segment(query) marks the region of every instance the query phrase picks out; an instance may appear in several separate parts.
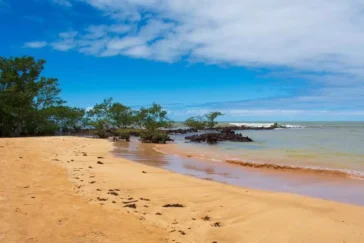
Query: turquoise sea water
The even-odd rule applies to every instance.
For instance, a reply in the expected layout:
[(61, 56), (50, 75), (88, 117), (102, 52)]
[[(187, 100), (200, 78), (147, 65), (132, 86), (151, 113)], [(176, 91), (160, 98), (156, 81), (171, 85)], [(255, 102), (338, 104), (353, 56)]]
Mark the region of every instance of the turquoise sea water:
[[(243, 135), (251, 137), (254, 141), (253, 143), (222, 142), (216, 145), (211, 145), (191, 143), (186, 143), (183, 136), (179, 135), (175, 136), (176, 142), (179, 149), (185, 153), (190, 153), (197, 156), (217, 161), (233, 160), (258, 163), (265, 163), (290, 166), (301, 168), (321, 169), (338, 171), (342, 171), (350, 174), (354, 177), (364, 177), (364, 122), (281, 122), (280, 124), (295, 128), (253, 131), (236, 131), (243, 133)], [(260, 122), (256, 123), (248, 122), (259, 126), (268, 124), (271, 122)], [(227, 125), (227, 122), (220, 125)]]

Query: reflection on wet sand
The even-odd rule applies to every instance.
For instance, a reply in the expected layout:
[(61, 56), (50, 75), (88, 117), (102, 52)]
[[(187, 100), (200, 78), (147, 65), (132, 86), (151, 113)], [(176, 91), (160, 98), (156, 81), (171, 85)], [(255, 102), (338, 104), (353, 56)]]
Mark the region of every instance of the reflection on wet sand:
[(216, 181), (233, 185), (264, 190), (293, 193), (320, 198), (354, 204), (364, 205), (364, 198), (362, 193), (364, 189), (364, 181), (341, 178), (320, 176), (322, 175), (280, 172), (272, 172), (264, 170), (240, 167), (232, 164), (217, 162), (162, 153), (155, 151), (152, 144), (141, 144), (136, 138), (129, 142), (115, 142), (114, 154), (132, 161), (166, 169), (178, 173), (188, 175), (204, 179)]

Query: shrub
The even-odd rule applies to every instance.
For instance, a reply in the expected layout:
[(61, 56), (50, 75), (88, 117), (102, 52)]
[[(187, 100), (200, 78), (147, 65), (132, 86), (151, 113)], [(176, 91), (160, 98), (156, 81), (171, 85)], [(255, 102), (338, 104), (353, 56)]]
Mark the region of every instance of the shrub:
[(155, 132), (149, 131), (148, 131), (141, 133), (140, 138), (140, 140), (144, 143), (161, 143), (165, 144), (168, 141), (172, 141), (172, 140), (168, 135), (168, 134), (162, 131), (153, 131)]

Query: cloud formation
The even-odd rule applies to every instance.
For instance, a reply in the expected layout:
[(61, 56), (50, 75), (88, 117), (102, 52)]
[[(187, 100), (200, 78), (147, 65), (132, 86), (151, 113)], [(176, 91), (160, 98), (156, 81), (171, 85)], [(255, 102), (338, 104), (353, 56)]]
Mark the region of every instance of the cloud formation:
[[(225, 0), (203, 1), (180, 0), (82, 0), (87, 4), (101, 11), (105, 17), (114, 21), (113, 26), (93, 25), (84, 30), (76, 30), (81, 33), (74, 41), (74, 48), (83, 53), (101, 56), (109, 56), (122, 55), (171, 62), (175, 62), (187, 56), (188, 60), (211, 63), (223, 63), (241, 66), (262, 66), (283, 67), (321, 72), (328, 72), (358, 74), (363, 75), (364, 58), (363, 54), (364, 32), (364, 5), (362, 1), (354, 0), (300, 0), (296, 1), (280, 0), (275, 1), (263, 0), (252, 1), (248, 0)], [(69, 39), (55, 40), (59, 45), (53, 45), (58, 50), (67, 50), (67, 48), (57, 48), (62, 42), (67, 42), (64, 46), (69, 46)], [(71, 6), (71, 2), (64, 0), (53, 0), (60, 4)], [(89, 33), (98, 32), (98, 36)]]
[(27, 48), (41, 48), (47, 46), (48, 43), (45, 41), (31, 41), (33, 42), (28, 42), (23, 45)]
[[(239, 113), (246, 112), (245, 106), (261, 106), (278, 113), (277, 107), (296, 113), (303, 113), (307, 107), (324, 112), (328, 109), (364, 108), (364, 99), (362, 95), (364, 89), (364, 2), (359, 0), (298, 0), (294, 1), (284, 0), (209, 0), (59, 0), (53, 0), (58, 3), (70, 7), (80, 4), (86, 4), (98, 11), (105, 23), (90, 23), (88, 27), (80, 29), (70, 26), (74, 30), (60, 33), (57, 38), (41, 42), (37, 41), (26, 43), (25, 46), (33, 48), (48, 46), (59, 51), (74, 50), (87, 55), (106, 57), (119, 55), (173, 63), (178, 61), (201, 62), (209, 64), (228, 65), (258, 68), (268, 68), (274, 72), (268, 75), (278, 75), (283, 79), (292, 77), (316, 82), (317, 89), (290, 99), (282, 98), (268, 101), (263, 100), (259, 101), (228, 102), (223, 104)], [(278, 70), (282, 71), (287, 73), (274, 73)], [(213, 107), (223, 109), (223, 105)], [(354, 115), (363, 115), (355, 112)]]
[(66, 0), (53, 0), (54, 3), (59, 5), (67, 7), (71, 7), (72, 5), (70, 1)]

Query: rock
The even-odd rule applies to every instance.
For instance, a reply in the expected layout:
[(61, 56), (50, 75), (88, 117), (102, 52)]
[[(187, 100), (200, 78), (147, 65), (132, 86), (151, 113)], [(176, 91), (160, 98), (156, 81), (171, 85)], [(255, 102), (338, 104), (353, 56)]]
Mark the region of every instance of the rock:
[(215, 222), (213, 225), (213, 227), (221, 227), (221, 223), (219, 222)]
[(212, 218), (207, 215), (201, 219), (205, 220), (203, 221), (208, 221)]
[(228, 129), (224, 129), (219, 133), (203, 133), (203, 134), (188, 136), (184, 138), (193, 142), (198, 142), (198, 143), (202, 142), (206, 142), (210, 144), (215, 144), (218, 142), (223, 141), (244, 142), (250, 142), (254, 141), (251, 138), (243, 136), (243, 135), (239, 133), (237, 135), (234, 130)]
[(185, 207), (183, 205), (179, 204), (167, 204), (162, 207)]
[(118, 193), (113, 191), (109, 191), (108, 194), (116, 196), (118, 196)]
[(128, 204), (123, 207), (126, 207), (132, 208), (136, 209), (136, 204), (134, 203), (132, 204)]
[(173, 129), (167, 130), (165, 131), (169, 134), (179, 134), (194, 133), (198, 132), (198, 130), (193, 128), (188, 128), (190, 129)]

